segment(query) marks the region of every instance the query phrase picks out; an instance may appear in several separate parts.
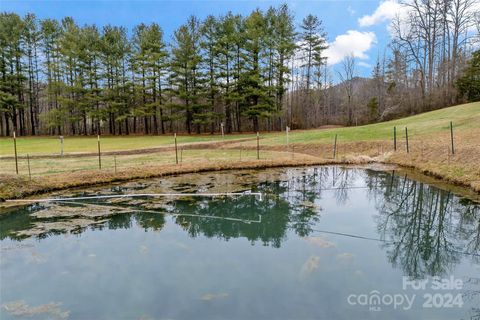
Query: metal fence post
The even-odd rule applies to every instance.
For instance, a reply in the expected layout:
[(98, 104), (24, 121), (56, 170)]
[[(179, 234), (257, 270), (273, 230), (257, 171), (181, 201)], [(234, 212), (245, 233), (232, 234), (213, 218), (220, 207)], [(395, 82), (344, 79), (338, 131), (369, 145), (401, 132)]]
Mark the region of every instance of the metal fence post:
[(333, 158), (336, 159), (337, 143), (337, 133), (335, 136), (334, 145)]
[(451, 139), (451, 146), (452, 154), (455, 154), (454, 142), (453, 129), (453, 125), (452, 121), (450, 121), (450, 125)]
[(100, 135), (97, 135), (97, 139), (98, 153), (98, 159), (99, 169), (101, 169), (102, 168), (101, 163), (101, 152), (100, 139)]
[(408, 133), (408, 129), (409, 128), (405, 127), (405, 131), (406, 143), (406, 148), (408, 154), (409, 152), (409, 144)]
[(174, 134), (174, 138), (175, 150), (175, 154), (176, 164), (178, 164), (179, 163), (178, 156), (177, 138), (177, 134), (175, 132)]
[(16, 133), (17, 132), (13, 131), (13, 136), (14, 148), (15, 158), (16, 172), (17, 176), (19, 174), (18, 165), (18, 159), (17, 150), (16, 137)]

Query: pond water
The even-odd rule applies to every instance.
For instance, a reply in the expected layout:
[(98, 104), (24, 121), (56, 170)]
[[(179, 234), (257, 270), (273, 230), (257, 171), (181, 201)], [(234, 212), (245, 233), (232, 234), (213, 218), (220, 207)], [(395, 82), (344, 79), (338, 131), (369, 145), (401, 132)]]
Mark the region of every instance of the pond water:
[(480, 208), (478, 204), (427, 184), (410, 179), (404, 174), (367, 169), (334, 167), (313, 167), (196, 174), (120, 184), (112, 186), (72, 192), (69, 196), (128, 193), (261, 192), (263, 197), (247, 194), (235, 197), (117, 198), (31, 205), (0, 214), (0, 319), (394, 319), (480, 319)]

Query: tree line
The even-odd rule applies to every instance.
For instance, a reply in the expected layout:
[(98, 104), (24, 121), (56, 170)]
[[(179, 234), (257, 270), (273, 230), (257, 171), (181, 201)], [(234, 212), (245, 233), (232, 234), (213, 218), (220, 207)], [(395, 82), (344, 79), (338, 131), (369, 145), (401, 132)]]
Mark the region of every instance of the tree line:
[[(286, 4), (263, 11), (258, 9), (245, 16), (229, 13), (219, 17), (209, 16), (202, 20), (192, 16), (173, 32), (171, 39), (167, 41), (158, 23), (136, 25), (131, 31), (121, 26), (78, 25), (72, 17), (39, 20), (33, 13), (21, 17), (14, 13), (0, 13), (0, 135), (9, 136), (14, 130), (19, 135), (58, 134), (82, 135), (99, 134), (163, 134), (168, 132), (213, 133), (223, 127), (226, 133), (265, 130), (280, 130), (287, 125), (294, 128), (311, 128), (326, 124), (355, 124), (373, 122), (393, 116), (419, 112), (452, 104), (463, 97), (455, 84), (464, 71), (471, 54), (466, 45), (471, 35), (466, 30), (479, 21), (466, 10), (474, 0), (443, 0), (445, 5), (432, 15), (439, 22), (409, 29), (410, 35), (404, 34), (399, 21), (392, 23), (399, 26), (391, 46), (391, 53), (379, 57), (370, 79), (356, 77), (356, 62), (353, 55), (345, 59), (337, 77), (343, 81), (336, 85), (325, 55), (327, 36), (318, 17), (310, 13), (296, 26), (293, 14)], [(409, 19), (422, 18), (426, 9), (412, 10)]]

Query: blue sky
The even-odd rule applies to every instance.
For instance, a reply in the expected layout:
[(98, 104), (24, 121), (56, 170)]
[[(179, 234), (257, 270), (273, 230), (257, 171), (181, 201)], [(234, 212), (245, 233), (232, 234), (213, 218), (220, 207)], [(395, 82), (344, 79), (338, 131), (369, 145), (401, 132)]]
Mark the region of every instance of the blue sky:
[(353, 51), (358, 60), (357, 74), (363, 76), (368, 76), (378, 55), (383, 55), (389, 40), (387, 25), (394, 11), (398, 8), (393, 0), (382, 2), (378, 0), (359, 0), (343, 1), (333, 0), (309, 1), (305, 0), (289, 1), (261, 1), (239, 0), (235, 1), (219, 0), (187, 0), (175, 1), (153, 0), (149, 1), (137, 0), (123, 1), (111, 0), (94, 0), (75, 1), (71, 0), (57, 1), (50, 0), (46, 1), (38, 0), (27, 1), (21, 0), (0, 0), (0, 11), (14, 12), (22, 16), (29, 12), (34, 13), (40, 18), (55, 18), (60, 19), (65, 16), (72, 16), (78, 24), (94, 24), (101, 26), (108, 24), (125, 26), (130, 30), (137, 24), (142, 22), (146, 23), (157, 22), (163, 29), (168, 40), (175, 28), (186, 21), (186, 17), (193, 14), (203, 18), (210, 14), (218, 16), (230, 11), (246, 15), (256, 8), (265, 9), (272, 5), (276, 6), (286, 2), (294, 13), (298, 25), (303, 17), (310, 13), (317, 15), (323, 22), (331, 48), (328, 54), (333, 68), (337, 68), (343, 57), (349, 51)]

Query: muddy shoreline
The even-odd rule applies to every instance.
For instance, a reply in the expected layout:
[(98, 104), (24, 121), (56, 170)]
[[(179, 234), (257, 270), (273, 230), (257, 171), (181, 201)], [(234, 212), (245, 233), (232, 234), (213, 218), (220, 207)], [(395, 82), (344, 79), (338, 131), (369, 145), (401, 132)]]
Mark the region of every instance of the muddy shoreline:
[(28, 198), (33, 199), (40, 195), (60, 191), (76, 191), (91, 187), (100, 187), (109, 184), (117, 185), (126, 182), (165, 177), (169, 177), (194, 173), (221, 172), (236, 170), (267, 170), (271, 168), (305, 167), (318, 166), (334, 166), (360, 168), (370, 170), (390, 172), (394, 171), (396, 175), (402, 176), (449, 191), (460, 196), (480, 203), (480, 192), (464, 183), (446, 180), (440, 175), (430, 172), (420, 170), (414, 166), (406, 166), (387, 161), (378, 161), (373, 158), (364, 157), (360, 158), (345, 158), (341, 159), (309, 159), (287, 160), (283, 159), (280, 161), (270, 160), (248, 161), (237, 163), (225, 163), (172, 166), (150, 167), (142, 173), (126, 171), (115, 175), (108, 173), (79, 181), (75, 179), (63, 184), (52, 184), (39, 185), (29, 190), (23, 190), (21, 193), (0, 201), (0, 213), (6, 209), (25, 205), (25, 203), (8, 201)]

